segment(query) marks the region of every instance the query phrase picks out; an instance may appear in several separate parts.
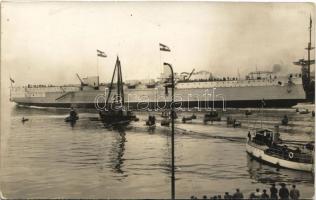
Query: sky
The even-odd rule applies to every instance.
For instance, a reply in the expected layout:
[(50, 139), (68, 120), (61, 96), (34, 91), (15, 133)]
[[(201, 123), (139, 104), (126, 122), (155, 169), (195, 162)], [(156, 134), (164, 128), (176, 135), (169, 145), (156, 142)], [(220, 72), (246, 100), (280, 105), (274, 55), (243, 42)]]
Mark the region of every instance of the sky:
[[(26, 2), (22, 3), (4, 2), (1, 6), (1, 80), (8, 82), (11, 75), (17, 85), (34, 84), (56, 84), (79, 83), (76, 73), (83, 77), (92, 76), (99, 74), (102, 82), (108, 82), (112, 74), (116, 58), (118, 55), (122, 65), (123, 78), (131, 80), (138, 79), (157, 78), (161, 72), (163, 62), (170, 62), (176, 72), (190, 72), (194, 67), (196, 71), (207, 70), (218, 76), (237, 76), (238, 71), (243, 76), (250, 71), (261, 70), (271, 70), (274, 64), (281, 64), (284, 71), (293, 72), (299, 72), (299, 67), (292, 65), (293, 61), (303, 58), (307, 58), (307, 52), (303, 49), (307, 46), (309, 18), (314, 16), (314, 5), (310, 3), (226, 3), (204, 2), (57, 2)], [(163, 43), (170, 48), (171, 52), (159, 52), (159, 43)], [(100, 49), (107, 54), (107, 58), (97, 57), (96, 49)]]

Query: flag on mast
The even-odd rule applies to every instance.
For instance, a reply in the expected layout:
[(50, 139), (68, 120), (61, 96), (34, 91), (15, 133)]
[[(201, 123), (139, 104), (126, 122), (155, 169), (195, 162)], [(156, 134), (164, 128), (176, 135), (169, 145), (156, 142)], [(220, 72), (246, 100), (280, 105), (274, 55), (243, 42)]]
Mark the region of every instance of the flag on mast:
[(10, 76), (10, 79), (11, 83), (15, 83), (15, 82)]
[(167, 46), (161, 43), (159, 43), (160, 49), (160, 51), (165, 51), (170, 52), (170, 48)]
[(97, 49), (97, 56), (103, 57), (107, 57), (107, 55), (105, 54), (106, 53), (102, 51)]

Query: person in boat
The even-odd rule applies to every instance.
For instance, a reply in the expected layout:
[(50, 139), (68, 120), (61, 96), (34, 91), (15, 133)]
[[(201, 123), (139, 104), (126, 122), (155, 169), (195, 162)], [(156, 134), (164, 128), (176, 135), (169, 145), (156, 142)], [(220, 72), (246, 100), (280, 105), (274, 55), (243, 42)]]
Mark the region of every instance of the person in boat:
[(313, 151), (314, 150), (314, 146), (312, 142), (308, 143), (305, 145), (306, 149)]
[(248, 133), (248, 141), (251, 141), (251, 134), (249, 130)]
[(76, 120), (77, 118), (77, 113), (72, 106), (70, 109), (69, 116), (70, 116), (70, 120)]
[(282, 154), (284, 158), (288, 158), (288, 152), (287, 145), (283, 145), (282, 148)]
[(286, 115), (285, 114), (282, 120), (282, 125), (287, 125), (289, 120), (288, 121), (288, 116)]
[(234, 192), (233, 197), (234, 200), (239, 200), (244, 198), (243, 195), (237, 187), (235, 194)]
[(290, 195), (290, 199), (293, 200), (298, 200), (300, 196), (300, 193), (298, 189), (297, 190), (295, 185), (292, 185), (292, 188), (289, 195)]
[(284, 183), (281, 183), (281, 187), (279, 191), (279, 194), (280, 200), (288, 200), (289, 198), (289, 191)]
[(22, 117), (22, 121), (23, 125), (26, 121), (30, 120), (29, 119)]
[(267, 199), (269, 199), (270, 198), (268, 194), (267, 193), (266, 189), (263, 189), (263, 194), (262, 192), (261, 198), (262, 200)]
[(270, 189), (270, 198), (273, 200), (277, 200), (278, 198), (278, 190), (275, 185), (274, 183), (273, 183)]

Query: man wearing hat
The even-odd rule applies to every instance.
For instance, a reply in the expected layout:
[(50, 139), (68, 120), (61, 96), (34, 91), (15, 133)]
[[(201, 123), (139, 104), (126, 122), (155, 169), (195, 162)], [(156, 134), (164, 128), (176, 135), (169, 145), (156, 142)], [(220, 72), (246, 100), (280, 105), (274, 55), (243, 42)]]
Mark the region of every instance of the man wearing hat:
[(290, 196), (291, 200), (298, 200), (300, 195), (300, 193), (298, 189), (297, 190), (295, 185), (293, 185), (291, 191), (290, 192)]
[(279, 196), (281, 200), (288, 200), (289, 198), (289, 191), (284, 183), (279, 184), (281, 185), (281, 189), (279, 191)]
[(278, 190), (273, 182), (271, 189), (270, 187), (270, 195), (271, 193), (270, 198), (273, 200), (277, 200), (278, 198)]

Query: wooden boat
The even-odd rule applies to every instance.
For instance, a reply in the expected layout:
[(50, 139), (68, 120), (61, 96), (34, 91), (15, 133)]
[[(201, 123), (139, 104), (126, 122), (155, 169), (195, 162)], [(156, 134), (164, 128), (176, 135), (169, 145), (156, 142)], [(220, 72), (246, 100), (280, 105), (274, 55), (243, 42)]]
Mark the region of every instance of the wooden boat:
[(304, 110), (299, 112), (301, 114), (308, 114), (309, 112), (309, 110), (307, 109)]
[(162, 118), (161, 125), (162, 126), (167, 126), (168, 127), (170, 125), (171, 121), (169, 118), (164, 118), (163, 120)]
[(241, 123), (242, 122), (238, 121), (230, 116), (228, 116), (226, 122), (227, 120), (227, 126), (231, 126), (235, 128), (237, 127), (241, 127)]
[[(121, 66), (120, 61), (118, 56), (117, 58), (109, 90), (105, 107), (106, 109), (99, 112), (100, 118), (103, 123), (107, 126), (109, 125), (109, 124), (113, 126), (118, 125), (125, 125), (132, 121), (136, 121), (139, 119), (133, 113), (125, 108), (124, 101), (124, 90), (122, 76)], [(114, 85), (113, 81), (114, 81), (115, 74), (117, 74), (117, 83), (115, 88), (118, 92), (112, 96), (111, 95), (113, 88), (114, 90)], [(111, 104), (109, 103), (111, 96), (113, 101)]]
[(148, 115), (148, 120), (146, 122), (146, 126), (150, 126), (148, 127), (155, 125), (156, 121), (156, 120), (155, 116), (150, 115), (149, 117)]
[(192, 116), (186, 117), (185, 116), (182, 118), (182, 122), (185, 123), (188, 121), (192, 121), (193, 119), (197, 119), (196, 115), (194, 114), (190, 115)]
[(69, 116), (64, 119), (65, 122), (75, 123), (79, 118), (79, 117), (76, 111), (71, 107), (70, 111)]
[(23, 117), (21, 121), (23, 122), (21, 123), (26, 123), (24, 122), (29, 121), (29, 119)]
[(153, 115), (149, 115), (148, 118), (147, 122), (146, 120), (146, 125), (148, 128), (148, 130), (154, 130), (156, 127), (156, 117)]
[(71, 122), (76, 121), (80, 118), (78, 116), (74, 117), (69, 116), (65, 118), (64, 121), (67, 122)]
[(204, 115), (204, 120), (203, 118), (204, 123), (205, 123), (209, 121), (213, 122), (214, 121), (221, 121), (221, 117), (217, 111), (210, 111), (210, 112)]
[(246, 110), (245, 113), (246, 116), (252, 115), (252, 111), (250, 110)]

